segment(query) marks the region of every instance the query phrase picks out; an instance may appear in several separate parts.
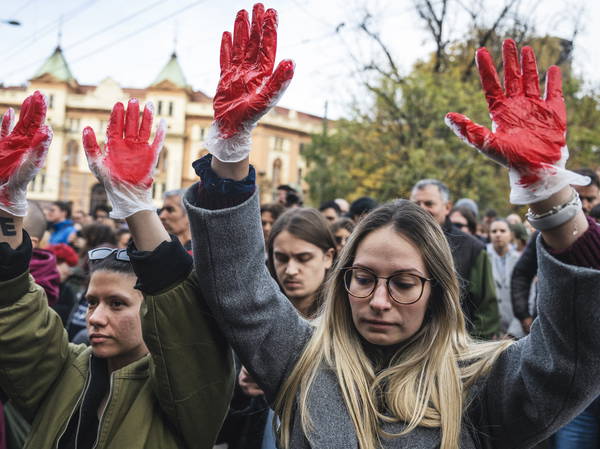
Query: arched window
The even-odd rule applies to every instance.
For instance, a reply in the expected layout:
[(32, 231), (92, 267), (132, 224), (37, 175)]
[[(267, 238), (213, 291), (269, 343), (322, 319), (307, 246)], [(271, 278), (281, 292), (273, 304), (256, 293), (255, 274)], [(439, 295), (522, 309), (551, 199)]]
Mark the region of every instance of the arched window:
[(90, 202), (90, 206), (89, 211), (92, 212), (97, 206), (104, 205), (108, 205), (108, 201), (105, 189), (103, 185), (99, 183), (94, 184), (91, 189)]
[(281, 184), (281, 177), (282, 163), (281, 159), (278, 158), (273, 161), (271, 180), (272, 178), (272, 184), (274, 188)]
[(64, 167), (76, 167), (78, 164), (78, 153), (79, 149), (78, 144), (75, 140), (70, 140), (67, 144), (64, 159)]

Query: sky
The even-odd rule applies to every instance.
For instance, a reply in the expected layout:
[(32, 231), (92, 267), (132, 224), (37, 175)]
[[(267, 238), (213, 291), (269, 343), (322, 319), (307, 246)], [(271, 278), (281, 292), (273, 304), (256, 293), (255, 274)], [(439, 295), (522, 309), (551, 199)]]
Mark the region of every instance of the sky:
[[(33, 76), (59, 42), (75, 78), (82, 84), (95, 84), (109, 76), (125, 87), (145, 87), (152, 83), (175, 49), (188, 83), (195, 89), (212, 96), (217, 85), (219, 73), (218, 57), (221, 33), (226, 30), (232, 31), (234, 16), (239, 9), (251, 10), (253, 2), (233, 0), (15, 0), (4, 2), (0, 19), (21, 21), (20, 28), (0, 23), (0, 81), (6, 85), (20, 85)], [(327, 117), (336, 118), (346, 115), (352, 99), (361, 95), (356, 67), (374, 57), (373, 46), (356, 27), (367, 9), (372, 16), (370, 23), (390, 49), (401, 72), (406, 74), (418, 58), (426, 58), (433, 48), (429, 35), (415, 12), (413, 0), (273, 0), (264, 6), (276, 8), (279, 14), (278, 59), (291, 58), (297, 63), (295, 77), (279, 105), (322, 116), (327, 102)], [(550, 32), (569, 39), (574, 18), (580, 11), (581, 30), (576, 39), (574, 67), (592, 86), (600, 85), (600, 53), (597, 49), (600, 38), (600, 3), (596, 0), (523, 0), (520, 12), (534, 18), (538, 33)], [(456, 0), (450, 0), (452, 6), (449, 24), (450, 38), (460, 38), (464, 15)], [(492, 20), (502, 2), (498, 0), (479, 0), (489, 9), (482, 21)], [(464, 4), (474, 0), (461, 0)]]

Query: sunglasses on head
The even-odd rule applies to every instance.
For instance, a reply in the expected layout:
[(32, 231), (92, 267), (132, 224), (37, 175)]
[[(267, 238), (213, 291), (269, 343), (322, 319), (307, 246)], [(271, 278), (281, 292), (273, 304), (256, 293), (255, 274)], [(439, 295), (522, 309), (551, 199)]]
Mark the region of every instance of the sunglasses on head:
[(112, 256), (114, 254), (116, 254), (115, 259), (121, 261), (126, 262), (130, 262), (130, 259), (126, 249), (111, 248), (105, 247), (100, 247), (88, 251), (88, 255), (89, 261), (96, 261), (105, 259)]

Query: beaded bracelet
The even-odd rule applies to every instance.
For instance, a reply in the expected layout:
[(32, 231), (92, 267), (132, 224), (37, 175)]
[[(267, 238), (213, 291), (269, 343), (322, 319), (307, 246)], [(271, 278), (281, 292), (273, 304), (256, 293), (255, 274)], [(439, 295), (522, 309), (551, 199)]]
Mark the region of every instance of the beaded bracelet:
[(573, 188), (573, 195), (566, 203), (557, 205), (546, 211), (540, 214), (536, 214), (529, 209), (526, 215), (526, 218), (533, 227), (538, 230), (543, 231), (555, 228), (567, 222), (573, 218), (582, 207), (583, 206), (577, 193)]

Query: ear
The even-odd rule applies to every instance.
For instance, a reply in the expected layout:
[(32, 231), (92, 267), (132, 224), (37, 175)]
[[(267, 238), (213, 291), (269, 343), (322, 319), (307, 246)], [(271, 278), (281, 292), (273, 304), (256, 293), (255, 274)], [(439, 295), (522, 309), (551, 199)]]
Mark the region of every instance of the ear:
[(453, 205), (452, 201), (448, 201), (445, 205), (445, 214), (447, 217), (452, 209)]
[(332, 267), (333, 263), (335, 249), (333, 248), (329, 248), (324, 254), (325, 263), (326, 263), (325, 267), (326, 269), (330, 269)]
[(32, 245), (33, 248), (38, 248), (39, 244), (39, 238), (32, 236), (30, 236), (30, 238)]

